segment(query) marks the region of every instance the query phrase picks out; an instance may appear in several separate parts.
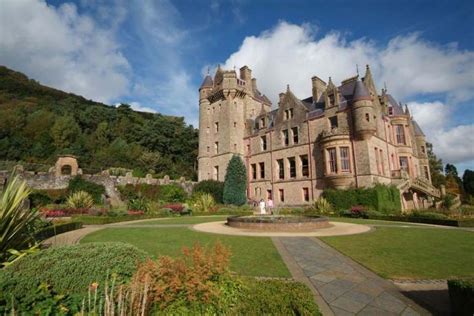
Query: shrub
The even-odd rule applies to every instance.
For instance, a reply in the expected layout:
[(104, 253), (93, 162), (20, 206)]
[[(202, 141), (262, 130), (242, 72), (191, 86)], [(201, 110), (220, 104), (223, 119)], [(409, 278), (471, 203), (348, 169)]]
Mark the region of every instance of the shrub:
[(179, 203), (175, 203), (173, 204), (169, 204), (163, 205), (163, 209), (168, 209), (172, 211), (174, 213), (181, 213), (185, 208), (183, 204)]
[(416, 217), (432, 219), (445, 219), (449, 218), (445, 215), (440, 213), (433, 212), (419, 211), (414, 211), (411, 215), (412, 217)]
[(35, 222), (38, 216), (36, 210), (26, 210), (25, 203), (30, 192), (25, 181), (20, 181), (19, 177), (14, 175), (8, 182), (0, 196), (0, 262), (3, 262), (8, 256), (8, 249), (22, 250), (30, 247), (34, 243), (34, 239), (32, 235)]
[(306, 210), (311, 213), (322, 214), (329, 214), (333, 212), (332, 206), (324, 197), (320, 197)]
[(233, 155), (227, 167), (224, 184), (223, 198), (224, 204), (231, 204), (239, 206), (245, 204), (247, 201), (246, 191), (247, 187), (247, 173), (246, 168), (241, 158), (237, 155)]
[(88, 193), (84, 191), (76, 191), (69, 196), (66, 202), (66, 205), (71, 208), (80, 209), (88, 209), (92, 207), (94, 203), (92, 196)]
[(129, 210), (128, 209), (127, 214), (133, 216), (139, 215), (143, 215), (145, 214), (144, 211), (140, 210)]
[(470, 279), (460, 280), (448, 280), (448, 286), (451, 305), (451, 310), (454, 315), (474, 315), (474, 279)]
[(44, 284), (50, 287), (51, 291), (62, 294), (83, 297), (87, 294), (89, 285), (96, 281), (99, 285), (103, 284), (107, 276), (107, 271), (117, 277), (117, 282), (122, 283), (129, 279), (135, 271), (138, 262), (142, 262), (146, 257), (146, 253), (129, 244), (119, 243), (90, 243), (84, 244), (47, 249), (25, 257), (0, 271), (0, 313), (10, 312), (11, 305), (13, 300), (20, 311), (28, 311), (37, 301), (36, 291), (40, 285)]
[(235, 309), (235, 315), (321, 315), (310, 290), (303, 284), (297, 282), (277, 280), (262, 280), (248, 279), (244, 284), (245, 290), (245, 296), (241, 299)]
[(82, 223), (80, 222), (70, 222), (68, 223), (56, 224), (42, 229), (36, 232), (34, 237), (38, 240), (44, 240), (53, 236), (66, 232), (82, 228)]
[(214, 197), (210, 194), (203, 194), (201, 193), (195, 197), (193, 202), (192, 203), (192, 210), (196, 212), (211, 212), (216, 211)]
[(444, 208), (449, 209), (454, 205), (454, 200), (455, 196), (449, 193), (445, 195), (442, 200), (442, 204)]
[(65, 202), (67, 197), (67, 189), (50, 189), (46, 190), (35, 190), (29, 195), (30, 203), (32, 208), (38, 207), (45, 206), (49, 204), (61, 204)]
[(102, 202), (102, 197), (105, 193), (105, 187), (102, 185), (97, 184), (83, 179), (79, 176), (76, 176), (69, 181), (68, 188), (68, 192), (73, 193), (79, 191), (84, 191), (88, 193), (92, 196), (94, 202), (98, 204)]
[(205, 180), (196, 184), (193, 188), (193, 196), (198, 194), (205, 193), (211, 194), (215, 201), (215, 202), (220, 204), (223, 203), (223, 199), (224, 183), (219, 181), (213, 180)]
[(128, 205), (128, 210), (141, 211), (145, 213), (146, 212), (148, 212), (149, 208), (149, 206), (147, 200), (143, 198), (135, 198), (137, 199), (133, 199), (129, 200)]
[(162, 200), (166, 202), (183, 202), (187, 198), (187, 194), (184, 189), (180, 186), (175, 184), (165, 185), (137, 184), (135, 185), (132, 184), (128, 184), (124, 186), (119, 186), (118, 189), (121, 195), (122, 199), (127, 200), (137, 199), (142, 198), (152, 201), (156, 202)]
[(175, 184), (172, 184), (168, 185), (161, 185), (160, 188), (161, 192), (160, 193), (160, 198), (166, 202), (184, 202), (187, 197), (187, 193), (186, 192), (181, 186)]

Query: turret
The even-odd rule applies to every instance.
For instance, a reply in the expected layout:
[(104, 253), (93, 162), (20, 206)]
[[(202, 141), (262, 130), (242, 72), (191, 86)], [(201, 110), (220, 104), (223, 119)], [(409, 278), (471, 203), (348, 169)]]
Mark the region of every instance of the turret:
[(199, 90), (200, 95), (200, 99), (206, 98), (207, 97), (210, 90), (212, 90), (213, 86), (213, 81), (212, 77), (208, 74), (207, 74), (202, 83)]
[(358, 138), (364, 140), (369, 138), (375, 134), (376, 130), (376, 122), (374, 118), (374, 108), (371, 96), (367, 88), (363, 82), (357, 79), (354, 90), (352, 101), (352, 111), (354, 126), (354, 130)]

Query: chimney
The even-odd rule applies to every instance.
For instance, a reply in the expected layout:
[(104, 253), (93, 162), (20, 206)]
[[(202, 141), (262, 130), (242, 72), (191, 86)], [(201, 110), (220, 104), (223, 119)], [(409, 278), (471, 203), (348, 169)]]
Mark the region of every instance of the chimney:
[(256, 78), (252, 78), (252, 89), (255, 93), (257, 90), (257, 80)]
[(245, 81), (247, 86), (251, 84), (252, 73), (251, 69), (247, 66), (242, 66), (244, 67), (240, 68), (240, 79)]
[(326, 84), (323, 80), (316, 76), (313, 76), (312, 79), (312, 93), (313, 101), (316, 102), (318, 101), (323, 93), (326, 89)]

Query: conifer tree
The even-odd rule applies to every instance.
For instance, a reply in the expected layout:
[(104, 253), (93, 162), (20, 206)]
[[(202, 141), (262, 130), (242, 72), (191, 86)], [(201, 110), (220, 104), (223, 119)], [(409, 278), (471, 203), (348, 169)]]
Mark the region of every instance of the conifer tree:
[(246, 203), (247, 199), (246, 195), (247, 181), (247, 173), (246, 168), (242, 160), (239, 155), (234, 155), (231, 159), (227, 167), (224, 185), (223, 200), (225, 204), (231, 204), (240, 206)]

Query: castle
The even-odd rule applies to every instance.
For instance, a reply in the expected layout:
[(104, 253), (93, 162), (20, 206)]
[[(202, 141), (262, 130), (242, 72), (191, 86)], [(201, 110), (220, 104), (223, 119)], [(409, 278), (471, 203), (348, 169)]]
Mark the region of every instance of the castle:
[(227, 164), (233, 155), (240, 155), (248, 169), (248, 182), (247, 195), (250, 200), (273, 199), (275, 205), (302, 205), (310, 203), (319, 197), (325, 188), (369, 187), (377, 183), (396, 185), (400, 189), (403, 207), (407, 209), (427, 207), (433, 197), (439, 197), (440, 193), (431, 183), (425, 136), (406, 106), (402, 106), (384, 89), (378, 94), (368, 65), (364, 77), (355, 76), (342, 81), (340, 86), (335, 86), (330, 77), (327, 83), (316, 76), (312, 77), (312, 96), (301, 100), (294, 95), (288, 86), (286, 92), (279, 95), (278, 107), (272, 110), (271, 101), (258, 90), (256, 80), (247, 66), (241, 67), (239, 77), (235, 71), (224, 70), (219, 66), (213, 79), (208, 73), (199, 90), (199, 136), (198, 175), (199, 181), (210, 179), (224, 181)]

